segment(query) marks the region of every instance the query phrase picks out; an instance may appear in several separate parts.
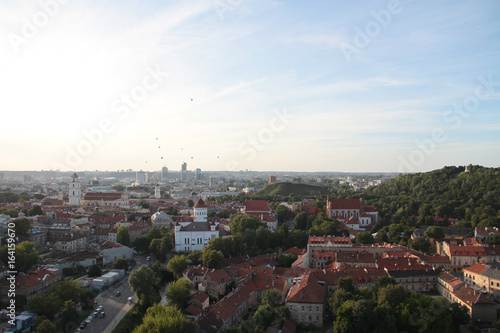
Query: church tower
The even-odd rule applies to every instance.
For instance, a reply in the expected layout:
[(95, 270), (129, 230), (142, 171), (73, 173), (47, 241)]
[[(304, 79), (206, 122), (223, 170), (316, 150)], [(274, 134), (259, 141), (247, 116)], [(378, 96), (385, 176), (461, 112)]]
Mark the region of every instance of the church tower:
[(194, 222), (207, 222), (208, 220), (208, 207), (205, 202), (201, 199), (201, 195), (200, 197), (193, 207), (194, 209), (194, 218), (195, 216)]
[(69, 185), (69, 204), (71, 205), (80, 206), (81, 204), (81, 189), (79, 179), (75, 172), (72, 176), (72, 180)]
[(161, 197), (160, 186), (157, 182), (154, 189), (154, 195), (156, 199), (159, 199)]

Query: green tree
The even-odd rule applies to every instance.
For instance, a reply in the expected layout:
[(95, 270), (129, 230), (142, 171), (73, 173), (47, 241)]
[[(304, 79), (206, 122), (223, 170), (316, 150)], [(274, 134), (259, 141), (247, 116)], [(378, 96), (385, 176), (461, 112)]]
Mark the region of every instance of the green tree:
[[(37, 253), (34, 242), (24, 241), (15, 245), (16, 268), (17, 272), (26, 272), (30, 268), (37, 264), (41, 260), (41, 256)], [(4, 262), (8, 262), (8, 247), (9, 246), (5, 245), (0, 248), (0, 259)]]
[(148, 237), (142, 236), (137, 238), (132, 242), (132, 246), (135, 251), (139, 253), (143, 253), (147, 251), (148, 251), (151, 241)]
[(202, 263), (202, 255), (203, 255), (202, 251), (194, 250), (192, 252), (187, 255), (187, 259), (189, 260), (190, 264), (194, 266), (198, 265)]
[(124, 258), (116, 258), (116, 259), (113, 264), (113, 267), (116, 269), (124, 269), (126, 272), (128, 268), (128, 260)]
[(470, 319), (467, 308), (465, 306), (461, 305), (458, 303), (452, 303), (450, 307), (451, 309), (452, 320), (453, 324), (455, 327), (456, 331), (459, 331), (459, 327), (462, 325), (466, 325), (469, 323)]
[(405, 297), (405, 291), (403, 285), (392, 285), (392, 284), (384, 287), (378, 291), (378, 304), (387, 306), (391, 307), (395, 307), (404, 301)]
[(163, 306), (159, 304), (156, 304), (146, 310), (146, 314), (143, 319), (142, 324), (134, 329), (132, 333), (148, 333), (152, 332), (175, 333), (188, 333), (195, 332), (195, 327), (193, 322), (187, 319), (180, 309), (170, 306)]
[(258, 218), (250, 215), (232, 215), (229, 224), (231, 232), (235, 235), (237, 234), (242, 236), (244, 232), (248, 229), (257, 230), (260, 226), (264, 225)]
[(226, 208), (224, 208), (216, 215), (220, 218), (228, 218), (230, 217), (230, 213), (228, 209)]
[(178, 279), (182, 277), (182, 274), (184, 270), (188, 267), (188, 261), (185, 255), (178, 255), (180, 256), (176, 256), (169, 260), (168, 264), (167, 265), (167, 269), (174, 274), (175, 278)]
[(355, 285), (354, 284), (351, 276), (348, 276), (340, 278), (339, 279), (337, 282), (337, 287), (345, 290), (348, 292), (354, 293), (357, 290)]
[(431, 226), (425, 231), (424, 236), (430, 238), (439, 239), (443, 239), (445, 236), (443, 231), (441, 227), (437, 226)]
[(70, 323), (74, 323), (78, 322), (79, 317), (75, 304), (72, 300), (68, 300), (66, 301), (65, 301), (63, 306), (60, 312), (60, 317), (64, 326), (65, 326)]
[(157, 238), (155, 239), (154, 239), (150, 242), (149, 251), (154, 254), (157, 259), (161, 262), (163, 262), (166, 260), (166, 256), (168, 252), (168, 248), (166, 242), (166, 240), (162, 238)]
[(176, 306), (180, 309), (184, 309), (186, 308), (191, 297), (192, 286), (190, 282), (183, 278), (179, 278), (179, 279), (173, 282), (168, 285), (168, 289), (166, 294), (168, 301), (168, 305)]
[(281, 292), (275, 289), (271, 289), (266, 291), (262, 294), (261, 301), (262, 304), (266, 304), (270, 305), (272, 309), (274, 309), (278, 307), (282, 304), (282, 300), (283, 296)]
[(130, 240), (130, 228), (131, 227), (122, 225), (118, 227), (117, 234), (117, 242), (125, 246), (129, 246), (131, 245)]
[(356, 244), (373, 244), (374, 242), (374, 238), (371, 233), (367, 232), (361, 232), (356, 235), (356, 241), (355, 239)]
[(29, 238), (29, 231), (31, 228), (31, 223), (29, 219), (23, 218), (18, 218), (20, 219), (16, 219), (13, 221), (15, 225), (14, 227), (15, 233), (15, 235), (21, 239), (25, 240)]
[(302, 212), (298, 214), (297, 214), (294, 219), (295, 227), (296, 229), (305, 230), (307, 229), (308, 217), (307, 213), (306, 212)]
[(51, 293), (41, 294), (43, 293), (37, 293), (28, 301), (27, 308), (31, 311), (37, 314), (37, 315), (44, 316), (50, 319), (54, 318), (54, 315), (61, 309), (62, 303), (61, 299), (57, 296)]
[(31, 216), (44, 215), (44, 214), (40, 206), (38, 205), (34, 205), (33, 207), (28, 210), (28, 216)]
[(190, 199), (187, 201), (188, 207), (192, 208), (194, 205), (195, 204), (193, 200), (191, 199)]
[(276, 207), (275, 212), (276, 215), (279, 223), (283, 223), (284, 222), (292, 219), (293, 217), (293, 213), (290, 209), (285, 206), (281, 204)]
[(88, 276), (91, 277), (100, 277), (102, 274), (102, 270), (100, 266), (96, 264), (92, 264), (94, 265), (89, 266), (88, 271)]
[(36, 332), (41, 333), (56, 333), (56, 325), (53, 324), (50, 320), (46, 319), (45, 318), (37, 327)]
[(292, 264), (297, 260), (297, 256), (291, 253), (290, 253), (283, 255), (283, 254), (278, 257), (278, 267), (291, 267)]
[(414, 249), (418, 251), (426, 252), (430, 252), (431, 245), (429, 239), (428, 239), (424, 237), (415, 237), (417, 238), (411, 240), (409, 246)]
[(492, 239), (492, 241), (490, 243), (493, 245), (500, 245), (500, 234), (496, 234)]
[(257, 325), (262, 326), (266, 328), (271, 324), (275, 317), (275, 313), (273, 308), (268, 304), (263, 304), (258, 307), (253, 316), (253, 320)]
[(158, 303), (161, 299), (160, 295), (158, 291), (158, 287), (160, 282), (160, 277), (158, 277), (155, 271), (147, 266), (141, 266), (140, 268), (132, 272), (129, 278), (129, 283), (133, 291), (136, 292), (139, 299), (139, 303), (144, 309), (154, 304), (154, 303)]
[(396, 280), (392, 277), (391, 277), (384, 276), (376, 280), (374, 287), (372, 291), (374, 299), (377, 300), (378, 300), (378, 294), (380, 290), (389, 285), (397, 285), (397, 284)]
[[(68, 280), (62, 280), (52, 284), (50, 289), (50, 293), (55, 295), (61, 300), (72, 300), (76, 304), (82, 300), (83, 289), (80, 288), (81, 282), (71, 279)], [(46, 316), (49, 318), (51, 317)]]
[(355, 302), (354, 300), (348, 300), (343, 302), (341, 306), (338, 308), (334, 325), (334, 333), (356, 333), (356, 324), (353, 312), (353, 309)]
[(224, 257), (221, 251), (215, 250), (206, 250), (206, 248), (204, 248), (203, 253), (203, 265), (209, 268), (219, 269), (223, 267)]

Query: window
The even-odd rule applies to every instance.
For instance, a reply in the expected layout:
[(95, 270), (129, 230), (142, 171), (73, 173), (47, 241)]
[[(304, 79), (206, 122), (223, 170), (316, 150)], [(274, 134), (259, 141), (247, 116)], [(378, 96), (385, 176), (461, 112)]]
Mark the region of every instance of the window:
[(309, 312), (312, 312), (312, 306), (309, 306)]
[(302, 306), (301, 310), (304, 312), (305, 310), (305, 306)]
[(316, 308), (317, 313), (318, 312), (320, 311), (320, 307), (318, 305)]

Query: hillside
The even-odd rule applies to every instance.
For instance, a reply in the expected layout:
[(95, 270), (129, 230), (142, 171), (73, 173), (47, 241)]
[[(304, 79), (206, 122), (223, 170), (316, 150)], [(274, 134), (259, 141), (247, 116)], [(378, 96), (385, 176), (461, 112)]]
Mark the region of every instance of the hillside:
[(256, 193), (256, 195), (261, 196), (286, 196), (293, 195), (302, 196), (319, 195), (328, 194), (328, 191), (324, 187), (305, 184), (295, 183), (290, 183), (284, 182), (282, 183), (268, 184), (261, 190)]
[(469, 166), (470, 172), (465, 172), (465, 167), (457, 167), (451, 166), (425, 173), (409, 174), (401, 175), (378, 186), (367, 189), (362, 192), (362, 196), (371, 204), (376, 206), (383, 216), (396, 215), (396, 219), (411, 216), (435, 216), (457, 218), (461, 220), (472, 221), (473, 225), (480, 224), (500, 227), (500, 168), (488, 168), (480, 166)]

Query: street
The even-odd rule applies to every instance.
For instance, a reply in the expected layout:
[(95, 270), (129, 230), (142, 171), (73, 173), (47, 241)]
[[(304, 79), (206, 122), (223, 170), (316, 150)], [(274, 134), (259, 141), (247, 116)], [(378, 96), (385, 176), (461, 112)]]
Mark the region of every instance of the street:
[[(93, 318), (91, 323), (81, 330), (82, 332), (91, 333), (111, 332), (125, 315), (133, 306), (137, 302), (137, 298), (130, 288), (128, 281), (128, 276), (117, 284), (98, 295), (95, 299), (98, 304), (96, 306), (102, 305), (106, 316), (102, 318), (97, 317)], [(146, 263), (146, 256), (135, 255), (136, 264), (133, 270), (134, 270), (140, 267)], [(132, 296), (133, 298), (132, 302), (129, 306), (127, 299)], [(116, 296), (116, 291), (120, 291), (121, 296)]]

